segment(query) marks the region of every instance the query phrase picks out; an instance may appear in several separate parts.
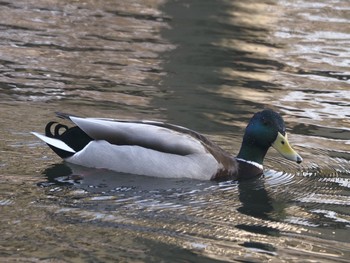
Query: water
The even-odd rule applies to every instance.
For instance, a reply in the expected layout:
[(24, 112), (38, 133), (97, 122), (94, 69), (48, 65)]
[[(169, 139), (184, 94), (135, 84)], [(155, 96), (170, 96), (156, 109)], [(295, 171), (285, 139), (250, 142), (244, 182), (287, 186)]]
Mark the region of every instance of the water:
[[(133, 0), (129, 1), (0, 1), (0, 78), (0, 183), (0, 262), (221, 262), (225, 261), (274, 262), (347, 262), (350, 255), (350, 118), (350, 26), (350, 4), (347, 0), (273, 1), (182, 1)], [(265, 166), (265, 178), (244, 183), (228, 182), (221, 183), (186, 180), (169, 180), (121, 174), (66, 165), (43, 144), (31, 135), (29, 131), (41, 131), (57, 110), (88, 116), (162, 120), (189, 127), (205, 134), (229, 152), (237, 153), (245, 125), (253, 113), (265, 107), (270, 107), (280, 112), (286, 121), (291, 142), (305, 160), (301, 166), (282, 159), (274, 150), (269, 151)]]

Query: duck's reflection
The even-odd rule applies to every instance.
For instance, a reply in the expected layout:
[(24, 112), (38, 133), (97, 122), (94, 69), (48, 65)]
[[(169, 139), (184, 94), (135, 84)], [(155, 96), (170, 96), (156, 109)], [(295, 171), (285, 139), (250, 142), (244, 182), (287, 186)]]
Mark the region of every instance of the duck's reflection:
[(272, 201), (267, 191), (266, 192), (264, 181), (262, 177), (258, 179), (254, 180), (241, 181), (238, 186), (239, 190), (239, 199), (242, 205), (237, 209), (240, 213), (252, 216), (256, 218), (267, 219), (273, 210)]
[[(181, 179), (156, 178), (147, 176), (118, 173), (104, 169), (93, 169), (64, 162), (48, 167), (43, 173), (47, 180), (38, 184), (40, 186), (48, 186), (55, 185), (59, 186), (66, 185), (72, 185), (90, 192), (112, 192), (118, 189), (134, 189), (144, 191), (178, 189), (191, 191), (192, 187), (204, 189), (216, 184), (216, 182)], [(276, 209), (274, 205), (275, 201), (269, 194), (265, 187), (265, 178), (259, 178), (238, 182), (238, 197), (241, 204), (236, 211), (249, 216), (265, 220), (276, 220)], [(237, 198), (230, 196), (237, 193), (226, 192), (222, 198), (227, 199)], [(279, 204), (279, 210), (278, 214), (280, 214), (283, 207)]]
[(177, 178), (157, 178), (140, 175), (134, 175), (116, 172), (104, 169), (97, 169), (89, 168), (64, 162), (62, 163), (53, 165), (46, 169), (43, 174), (47, 179), (47, 181), (39, 183), (39, 186), (64, 185), (71, 185), (90, 192), (99, 193), (110, 193), (130, 190), (141, 191), (167, 190), (172, 189), (180, 189), (183, 191), (191, 191), (194, 186), (200, 186), (204, 188), (213, 184), (209, 181), (207, 182), (194, 180), (189, 183), (189, 179)]
[[(71, 185), (92, 192), (112, 192), (116, 189), (134, 189), (150, 191), (153, 190), (166, 190), (175, 188), (185, 190), (191, 190), (196, 185), (201, 185), (202, 189), (217, 183), (194, 180), (189, 183), (189, 179), (181, 179), (155, 178), (146, 176), (118, 173), (104, 169), (93, 169), (64, 162), (53, 165), (47, 168), (43, 173), (48, 180), (37, 184), (44, 187), (54, 185), (60, 186), (65, 185)], [(237, 209), (240, 213), (265, 220), (272, 220), (271, 215), (274, 214), (274, 201), (269, 195), (265, 187), (265, 182), (264, 178), (260, 178), (238, 182), (238, 193), (241, 206)], [(223, 198), (231, 198), (227, 196)]]
[[(263, 177), (258, 179), (254, 180), (243, 181), (239, 183), (239, 198), (241, 205), (237, 210), (241, 213), (252, 217), (264, 220), (269, 221), (269, 222), (278, 220), (276, 217), (276, 213), (274, 205), (275, 200), (271, 197), (265, 187), (265, 181)], [(243, 230), (254, 233), (267, 235), (274, 236), (280, 236), (280, 230), (276, 228), (262, 224), (252, 224), (248, 223), (237, 224), (236, 227)]]
[(61, 164), (55, 164), (50, 166), (44, 170), (42, 174), (47, 178), (47, 181), (40, 182), (39, 181), (38, 186), (45, 187), (53, 185), (71, 185), (77, 183), (78, 183), (79, 179), (78, 180), (72, 179), (74, 178), (73, 173), (71, 168), (63, 163), (59, 163)]

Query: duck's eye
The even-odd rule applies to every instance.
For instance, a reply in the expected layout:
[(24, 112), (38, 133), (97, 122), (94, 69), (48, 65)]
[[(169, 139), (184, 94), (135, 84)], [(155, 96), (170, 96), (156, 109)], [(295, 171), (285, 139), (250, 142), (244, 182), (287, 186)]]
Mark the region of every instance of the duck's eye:
[(264, 126), (266, 126), (270, 125), (270, 121), (263, 119), (263, 121), (262, 121)]
[(281, 143), (283, 146), (285, 143), (285, 141), (282, 140)]

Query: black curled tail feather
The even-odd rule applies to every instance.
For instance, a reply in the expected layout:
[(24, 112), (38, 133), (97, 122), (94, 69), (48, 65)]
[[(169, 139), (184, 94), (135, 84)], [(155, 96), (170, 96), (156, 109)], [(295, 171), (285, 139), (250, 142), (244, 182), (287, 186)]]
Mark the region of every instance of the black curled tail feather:
[[(62, 141), (70, 147), (77, 152), (83, 149), (89, 142), (94, 140), (86, 134), (86, 133), (76, 126), (69, 128), (65, 125), (52, 121), (47, 124), (45, 128), (45, 135), (48, 137), (57, 139)], [(54, 146), (50, 145), (49, 146), (52, 150), (63, 159), (67, 158), (73, 155), (75, 153), (65, 151)]]
[(51, 138), (55, 138), (55, 136), (53, 133), (52, 135), (51, 128), (54, 124), (56, 124), (58, 123), (53, 121), (48, 123), (47, 124), (45, 128), (45, 134), (46, 136)]
[(63, 133), (68, 130), (68, 126), (61, 124), (57, 124), (55, 127), (54, 131), (55, 137), (61, 136), (60, 135), (60, 131), (63, 127), (64, 131)]
[[(63, 127), (64, 131), (64, 132), (61, 132), (62, 135), (65, 131), (69, 130), (68, 129), (68, 126), (55, 122), (52, 121), (47, 124), (45, 128), (45, 135), (48, 137), (53, 138), (57, 138), (60, 136), (60, 131)], [(54, 129), (54, 133), (53, 134), (51, 130), (53, 125), (55, 125)]]

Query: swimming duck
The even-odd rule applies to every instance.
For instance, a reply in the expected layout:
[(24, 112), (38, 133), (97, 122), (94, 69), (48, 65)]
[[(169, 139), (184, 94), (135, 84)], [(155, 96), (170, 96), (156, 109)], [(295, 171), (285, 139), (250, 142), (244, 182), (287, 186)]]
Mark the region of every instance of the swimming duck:
[(270, 146), (276, 149), (281, 155), (290, 160), (301, 163), (302, 159), (291, 147), (288, 141), (284, 122), (281, 116), (273, 110), (267, 109), (253, 115), (245, 130), (242, 144), (237, 157), (232, 156), (204, 136), (192, 130), (180, 126), (154, 121), (131, 121), (95, 118), (84, 118), (62, 113), (56, 113), (58, 117), (70, 120), (77, 126), (70, 127), (56, 122), (49, 122), (46, 126), (44, 135), (34, 132), (32, 133), (46, 143), (53, 151), (67, 162), (88, 167), (108, 169), (119, 172), (168, 178), (187, 178), (207, 180), (241, 180), (261, 176), (263, 172), (263, 160)]

